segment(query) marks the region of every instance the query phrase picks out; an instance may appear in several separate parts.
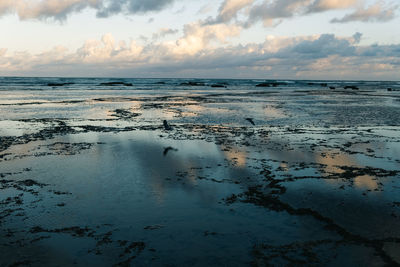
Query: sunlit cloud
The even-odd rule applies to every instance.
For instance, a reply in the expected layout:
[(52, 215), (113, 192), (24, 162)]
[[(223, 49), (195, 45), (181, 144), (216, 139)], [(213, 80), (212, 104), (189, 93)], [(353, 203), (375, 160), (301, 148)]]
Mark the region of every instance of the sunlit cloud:
[(320, 12), (330, 10), (340, 9), (344, 9), (354, 7), (362, 3), (362, 1), (358, 0), (317, 0), (312, 3), (308, 8), (308, 12)]
[(219, 13), (216, 18), (211, 19), (207, 19), (207, 23), (227, 23), (233, 21), (241, 14), (246, 17), (245, 21), (238, 23), (247, 28), (258, 22), (262, 22), (265, 27), (269, 27), (279, 25), (279, 23), (286, 19), (298, 16), (305, 16), (314, 13), (318, 13), (336, 10), (352, 10), (352, 12), (341, 19), (334, 19), (330, 22), (336, 23), (340, 22), (359, 21), (369, 22), (372, 21), (389, 21), (395, 18), (395, 11), (398, 7), (398, 5), (388, 3), (382, 0), (375, 3), (367, 7), (364, 0), (288, 0), (284, 1), (280, 0), (264, 0), (260, 1), (252, 0), (226, 0), (219, 6)]
[[(399, 66), (399, 44), (387, 45), (362, 45), (362, 35), (358, 33), (348, 36), (337, 34), (323, 34), (280, 36), (268, 34), (268, 28), (261, 32), (262, 27), (275, 27), (286, 20), (328, 12), (330, 16), (325, 22), (341, 23), (357, 21), (362, 22), (385, 22), (396, 19), (398, 6), (394, 1), (333, 0), (221, 0), (216, 2), (216, 6), (198, 4), (193, 13), (197, 17), (178, 24), (161, 24), (156, 27), (164, 13), (159, 17), (155, 14), (144, 18), (154, 23), (144, 30), (135, 30), (136, 37), (132, 37), (131, 32), (127, 30), (123, 40), (115, 40), (114, 36), (121, 38), (121, 27), (97, 39), (81, 37), (80, 42), (75, 42), (73, 50), (64, 39), (52, 49), (36, 49), (34, 54), (27, 43), (26, 49), (16, 49), (11, 46), (0, 48), (0, 75), (94, 75), (125, 76), (192, 77), (196, 76), (231, 77), (244, 77), (338, 78), (381, 79), (398, 76)], [(136, 15), (165, 10), (175, 3), (174, 10), (185, 10), (189, 2), (169, 0), (33, 0), (2, 0), (0, 4), (0, 15), (15, 14), (21, 20), (55, 20), (64, 21), (72, 14), (87, 9), (93, 10), (89, 14), (104, 18), (117, 14)], [(250, 32), (255, 37), (255, 29), (260, 33), (254, 40), (244, 38)], [(331, 18), (343, 14), (341, 18)], [(93, 24), (100, 20), (94, 19)]]
[(215, 23), (224, 23), (229, 22), (237, 17), (239, 12), (245, 8), (250, 6), (256, 1), (254, 0), (226, 0), (220, 5), (218, 13), (219, 12), (218, 16), (214, 19), (208, 19), (208, 23), (212, 24)]
[(333, 78), (348, 77), (352, 75), (356, 78), (383, 79), (388, 75), (396, 75), (400, 70), (400, 45), (382, 46), (377, 45), (369, 46), (359, 46), (360, 34), (346, 37), (341, 37), (330, 34), (292, 37), (286, 37), (268, 36), (264, 42), (233, 46), (223, 42), (238, 33), (236, 29), (226, 25), (213, 25), (201, 26), (195, 24), (187, 26), (183, 35), (177, 42), (166, 41), (139, 45), (135, 40), (128, 42), (115, 40), (111, 34), (106, 34), (99, 40), (87, 40), (77, 51), (70, 51), (62, 45), (40, 54), (33, 54), (26, 52), (8, 52), (4, 49), (0, 49), (0, 72), (9, 75), (59, 75), (63, 73), (74, 75), (81, 73), (96, 73), (100, 75), (119, 76), (128, 76), (145, 73), (149, 76), (162, 77), (193, 77), (209, 75), (223, 77), (229, 77), (234, 73), (240, 77), (282, 77), (294, 78), (299, 77), (318, 78), (322, 77)]
[[(262, 21), (265, 26), (270, 26), (277, 25), (282, 19), (339, 9), (356, 9), (341, 19), (335, 19), (331, 22), (368, 21), (389, 21), (395, 17), (395, 11), (399, 6), (384, 0), (378, 1), (367, 7), (364, 0), (225, 0), (216, 4), (220, 3), (218, 14), (215, 18), (208, 18), (206, 23), (227, 23), (238, 18), (240, 12), (246, 17), (246, 21), (241, 23), (248, 27), (257, 22)], [(16, 13), (21, 20), (36, 19), (46, 19), (65, 20), (70, 14), (82, 11), (84, 9), (89, 8), (95, 10), (97, 17), (104, 18), (114, 15), (121, 14), (144, 14), (150, 12), (157, 12), (165, 9), (171, 6), (176, 0), (2, 0), (0, 3), (0, 15)], [(210, 9), (210, 5), (204, 5), (199, 13), (207, 13)], [(186, 9), (183, 5), (182, 10)]]
[(144, 13), (154, 11), (159, 11), (172, 4), (174, 0), (2, 0), (0, 3), (0, 15), (11, 13), (16, 13), (21, 20), (34, 19), (44, 19), (51, 18), (57, 20), (65, 20), (69, 14), (79, 12), (86, 8), (96, 9), (98, 17), (106, 17), (120, 13), (129, 14)]
[(16, 13), (21, 20), (34, 19), (38, 19), (53, 18), (57, 20), (62, 20), (66, 19), (67, 15), (71, 13), (78, 12), (87, 7), (98, 8), (100, 5), (100, 0), (45, 0), (41, 1), (37, 0), (10, 0), (12, 1), (5, 0), (0, 3), (0, 16), (9, 13)]
[(353, 21), (372, 22), (386, 22), (392, 20), (395, 16), (395, 10), (397, 10), (400, 5), (385, 5), (384, 2), (380, 1), (368, 7), (362, 7), (356, 10), (352, 13), (346, 15), (340, 19), (336, 18), (330, 21), (336, 23), (345, 23)]

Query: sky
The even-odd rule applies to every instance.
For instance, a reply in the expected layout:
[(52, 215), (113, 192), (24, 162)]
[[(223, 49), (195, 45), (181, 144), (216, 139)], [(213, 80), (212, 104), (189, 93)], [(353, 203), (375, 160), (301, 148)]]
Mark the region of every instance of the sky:
[(400, 0), (167, 0), (0, 0), (0, 76), (88, 77), (177, 78), (250, 78), (273, 79), (339, 79), (362, 80), (400, 80)]

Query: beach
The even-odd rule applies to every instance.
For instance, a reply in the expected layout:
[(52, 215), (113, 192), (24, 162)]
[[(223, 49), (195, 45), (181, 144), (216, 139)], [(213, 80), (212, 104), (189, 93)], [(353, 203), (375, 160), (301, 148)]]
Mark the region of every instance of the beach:
[(245, 266), (249, 265), (376, 266), (400, 264), (400, 82), (272, 80), (41, 78), (0, 77), (0, 266), (114, 266)]

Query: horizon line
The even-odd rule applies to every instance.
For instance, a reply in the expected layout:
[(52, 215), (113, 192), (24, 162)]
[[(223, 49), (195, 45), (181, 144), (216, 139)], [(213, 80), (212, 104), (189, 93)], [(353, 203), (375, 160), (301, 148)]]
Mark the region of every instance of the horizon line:
[(68, 79), (144, 79), (156, 79), (160, 80), (164, 79), (197, 80), (262, 80), (279, 81), (277, 80), (284, 81), (333, 81), (364, 82), (400, 82), (400, 80), (373, 80), (351, 79), (304, 79), (282, 78), (222, 78), (190, 77), (127, 77), (117, 76), (111, 77), (103, 76), (105, 77), (97, 76), (30, 76), (0, 75), (0, 78), (38, 78), (61, 79), (63, 78)]

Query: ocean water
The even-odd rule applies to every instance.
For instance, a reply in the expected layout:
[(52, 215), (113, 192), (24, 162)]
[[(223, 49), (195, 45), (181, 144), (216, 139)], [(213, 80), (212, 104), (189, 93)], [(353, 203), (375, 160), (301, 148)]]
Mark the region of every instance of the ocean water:
[[(32, 78), (2, 77), (0, 81), (0, 113), (8, 115), (2, 119), (53, 118), (106, 118), (102, 106), (128, 106), (132, 109), (143, 106), (147, 111), (152, 104), (162, 104), (168, 101), (176, 101), (175, 106), (163, 111), (163, 115), (173, 120), (185, 122), (222, 123), (234, 124), (243, 121), (236, 114), (241, 116), (249, 112), (254, 112), (255, 119), (262, 123), (268, 123), (280, 126), (298, 124), (320, 126), (326, 123), (340, 126), (371, 125), (398, 125), (400, 86), (400, 82), (334, 81), (311, 81), (261, 80), (159, 79), (54, 78)], [(187, 116), (175, 116), (178, 111), (187, 112)], [(265, 82), (269, 87), (256, 87)], [(354, 86), (359, 89), (343, 89), (349, 86)], [(178, 108), (180, 101), (187, 102)], [(189, 116), (195, 112), (197, 116)], [(190, 82), (196, 86), (188, 85)], [(207, 98), (204, 103), (202, 98)], [(217, 85), (223, 87), (212, 87)], [(197, 110), (201, 106), (201, 111)]]
[(400, 264), (400, 133), (400, 82), (267, 80), (53, 78), (32, 78), (2, 77), (0, 84), (0, 266), (55, 266), (228, 266), (267, 265), (348, 266)]

